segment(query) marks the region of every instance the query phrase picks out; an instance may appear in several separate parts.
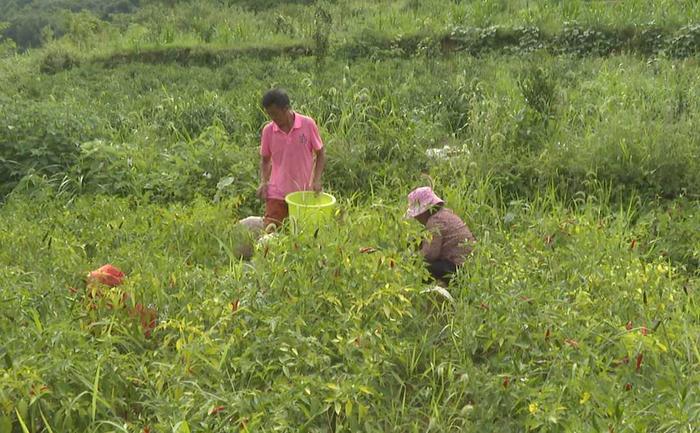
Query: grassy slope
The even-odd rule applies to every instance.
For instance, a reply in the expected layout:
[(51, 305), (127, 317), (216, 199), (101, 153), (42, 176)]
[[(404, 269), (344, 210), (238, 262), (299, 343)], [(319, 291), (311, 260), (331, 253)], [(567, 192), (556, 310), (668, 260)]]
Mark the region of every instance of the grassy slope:
[[(424, 431), (429, 425), (440, 431), (535, 428), (547, 431), (616, 429), (683, 430), (698, 421), (698, 310), (694, 298), (698, 282), (663, 260), (642, 255), (643, 241), (631, 249), (633, 215), (592, 198), (574, 208), (561, 207), (552, 196), (502, 209), (486, 186), (468, 189), (442, 187), (447, 199), (470, 222), (480, 240), (478, 252), (450, 289), (458, 301), (453, 306), (419, 293), (424, 272), (405, 247), (417, 228), (399, 220), (400, 208), (377, 201), (372, 209), (343, 200), (344, 218), (313, 235), (285, 236), (261, 249), (251, 264), (239, 264), (229, 253), (241, 239), (230, 224), (233, 208), (202, 201), (186, 205), (139, 205), (136, 199), (81, 197), (67, 207), (50, 189), (33, 188), (30, 196), (19, 195), (1, 209), (0, 242), (15, 245), (0, 256), (3, 282), (13, 291), (3, 293), (3, 351), (13, 367), (3, 366), (2, 404), (5, 410), (30, 405), (23, 418), (38, 426), (41, 407), (55, 430), (103, 431), (100, 422), (112, 422), (133, 431), (147, 427), (165, 431), (185, 419), (194, 430), (225, 431), (232, 425), (247, 425), (251, 431), (297, 431), (302, 424), (312, 431), (326, 431), (331, 424), (344, 431)], [(82, 293), (81, 274), (105, 261), (119, 264), (129, 276), (125, 287), (111, 291), (113, 300), (128, 292), (129, 302), (155, 305), (160, 313), (158, 328), (148, 340), (141, 334), (138, 322), (122, 309), (108, 309), (103, 300), (94, 311)], [(361, 247), (379, 247), (379, 253), (361, 254)], [(27, 393), (48, 386), (38, 400)], [(223, 411), (216, 417), (209, 413), (222, 405)]]
[[(2, 63), (3, 139), (11, 143), (82, 142), (74, 168), (47, 178), (27, 177), (0, 210), (0, 431), (9, 422), (19, 431), (18, 413), (31, 432), (41, 430), (43, 413), (54, 431), (185, 431), (231, 431), (231, 425), (251, 431), (436, 431), (605, 431), (689, 431), (700, 422), (700, 366), (697, 262), (700, 215), (697, 201), (657, 202), (657, 194), (692, 196), (697, 190), (697, 81), (697, 60), (499, 56), (474, 59), (466, 57), (366, 60), (328, 65), (319, 72), (312, 59), (236, 59), (219, 68), (123, 65), (108, 70), (91, 64), (49, 76), (37, 73), (41, 57), (31, 55)], [(255, 180), (255, 142), (263, 118), (257, 107), (260, 90), (279, 82), (289, 86), (299, 109), (318, 118), (332, 158), (326, 182), (341, 199), (344, 216), (335, 225), (314, 235), (285, 236), (261, 249), (251, 264), (239, 263), (233, 255), (242, 238), (231, 221), (260, 208), (251, 198)], [(449, 306), (420, 293), (424, 271), (408, 247), (418, 228), (399, 219), (404, 194), (419, 181), (417, 166), (430, 171), (449, 204), (466, 219), (480, 240), (478, 252), (451, 288), (457, 303)], [(106, 262), (118, 264), (130, 275), (124, 288), (110, 292), (116, 301), (125, 290), (133, 303), (154, 304), (161, 320), (151, 339), (144, 338), (137, 321), (122, 309), (90, 308), (81, 286), (84, 273)], [(676, 3), (626, 9), (623, 2), (567, 2), (571, 14), (611, 24), (662, 17), (673, 25), (692, 22), (693, 6)], [(403, 3), (338, 23), (338, 36), (371, 27), (410, 29), (430, 14), (442, 29), (455, 2), (419, 2), (413, 18)], [(478, 24), (527, 22), (511, 2), (467, 3), (464, 18)], [(279, 11), (301, 29), (280, 38), (308, 38), (313, 9), (291, 5)], [(248, 14), (242, 41), (270, 35), (273, 14)], [(467, 152), (448, 161), (428, 161), (424, 149), (447, 144)], [(551, 95), (546, 125), (526, 96)], [(561, 23), (556, 8), (538, 12), (539, 21), (554, 28)], [(177, 29), (174, 40), (199, 46), (199, 38)], [(108, 52), (119, 46), (92, 42), (93, 53)], [(184, 6), (165, 24), (194, 16)], [(217, 190), (218, 180), (234, 176), (232, 186)], [(367, 245), (380, 249), (372, 255), (358, 252)], [(546, 90), (527, 93), (534, 84)]]

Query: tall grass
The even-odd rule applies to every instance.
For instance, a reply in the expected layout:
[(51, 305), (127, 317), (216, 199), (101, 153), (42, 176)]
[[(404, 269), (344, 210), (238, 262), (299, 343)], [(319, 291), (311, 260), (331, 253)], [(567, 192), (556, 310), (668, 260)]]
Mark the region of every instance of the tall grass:
[[(478, 252), (459, 273), (451, 289), (457, 301), (453, 305), (419, 292), (426, 272), (409, 247), (419, 227), (400, 219), (403, 202), (383, 189), (383, 204), (344, 203), (344, 217), (321, 230), (283, 235), (260, 249), (251, 264), (232, 262), (213, 236), (227, 243), (242, 239), (230, 228), (235, 202), (161, 206), (137, 204), (133, 198), (81, 197), (67, 207), (43, 186), (15, 196), (1, 209), (0, 243), (12, 243), (20, 254), (2, 250), (2, 279), (14, 290), (5, 297), (2, 319), (3, 350), (20, 369), (7, 369), (0, 396), (21, 411), (24, 422), (36, 430), (42, 413), (51, 413), (52, 429), (102, 431), (107, 424), (131, 429), (169, 429), (186, 424), (221, 432), (232, 424), (257, 431), (330, 430), (403, 431), (483, 429), (495, 425), (500, 429), (529, 427), (552, 431), (635, 425), (656, 431), (697, 422), (697, 379), (696, 308), (690, 295), (698, 280), (661, 257), (629, 245), (635, 233), (635, 213), (608, 201), (604, 190), (564, 207), (553, 189), (530, 201), (502, 203), (490, 184), (465, 183), (437, 185), (451, 207), (464, 216), (479, 238)], [(159, 327), (146, 339), (120, 309), (88, 309), (82, 291), (72, 294), (67, 287), (80, 287), (80, 275), (107, 260), (123, 267), (129, 280), (113, 297), (125, 290), (133, 301), (158, 306)], [(371, 255), (360, 252), (369, 245), (379, 250)], [(650, 415), (647, 408), (651, 403), (663, 410)], [(40, 394), (32, 398), (26, 391), (30, 385)]]
[[(213, 197), (219, 180), (232, 175), (240, 192), (252, 191), (255, 180), (254, 161), (259, 131), (266, 120), (258, 105), (260, 90), (282, 84), (290, 89), (297, 109), (318, 119), (331, 156), (327, 184), (343, 194), (366, 190), (367, 183), (408, 182), (422, 171), (468, 170), (469, 175), (497, 183), (508, 197), (527, 196), (553, 182), (567, 195), (583, 189), (593, 180), (610, 183), (621, 196), (637, 193), (647, 198), (697, 197), (698, 179), (697, 154), (699, 145), (693, 130), (700, 109), (693, 95), (697, 86), (696, 62), (659, 59), (649, 63), (633, 57), (578, 59), (540, 54), (530, 58), (494, 56), (481, 58), (422, 58), (328, 64), (320, 72), (312, 59), (236, 60), (218, 68), (127, 65), (106, 71), (94, 65), (37, 80), (19, 78), (6, 84), (3, 108), (6, 114), (0, 139), (7, 144), (4, 157), (15, 182), (28, 168), (24, 165), (40, 140), (50, 174), (67, 175), (79, 191), (123, 194), (149, 191), (156, 200), (187, 199), (201, 193)], [(449, 160), (429, 159), (425, 150), (449, 145), (454, 153)], [(64, 106), (91, 113), (78, 119), (66, 115)], [(38, 130), (48, 133), (58, 127), (48, 141), (36, 136)], [(31, 114), (38, 109), (46, 113), (38, 118)], [(445, 78), (431, 79), (437, 73)]]
[[(274, 8), (258, 10), (245, 3), (199, 0), (192, 2), (180, 2), (165, 8), (160, 4), (146, 4), (131, 14), (112, 16), (109, 21), (104, 21), (86, 11), (60, 14), (52, 25), (60, 28), (59, 35), (79, 47), (81, 52), (97, 55), (167, 46), (190, 46), (202, 45), (214, 47), (301, 43), (312, 41), (319, 30), (315, 12), (320, 8), (328, 13), (333, 24), (329, 35), (331, 44), (337, 46), (352, 41), (364, 41), (371, 37), (393, 40), (409, 36), (421, 37), (446, 35), (454, 27), (533, 26), (547, 33), (556, 34), (572, 22), (585, 27), (635, 30), (650, 25), (669, 31), (697, 22), (700, 17), (700, 7), (693, 1), (592, 1), (579, 0), (560, 2), (541, 0), (504, 1), (500, 0), (476, 1), (433, 0), (428, 2), (418, 2), (414, 0), (370, 2), (363, 0), (321, 2), (313, 6), (304, 4), (279, 4)], [(52, 37), (46, 36), (44, 43), (51, 43)]]
[[(171, 47), (282, 46), (326, 37), (313, 32), (319, 6), (332, 16), (330, 47), (399, 35), (435, 35), (453, 25), (532, 24), (555, 31), (567, 20), (606, 26), (642, 25), (652, 20), (669, 28), (695, 21), (695, 2), (396, 1), (350, 1), (264, 8), (264, 2), (176, 3), (169, 8), (146, 7), (96, 30), (92, 41), (68, 37), (49, 43), (45, 51), (0, 60), (0, 414), (0, 432), (208, 431), (409, 432), (442, 431), (692, 431), (700, 421), (697, 287), (700, 263), (698, 88), (698, 59), (554, 56), (543, 52), (515, 55), (433, 56), (429, 43), (413, 55), (385, 56), (379, 50), (403, 50), (399, 41), (347, 60), (286, 57), (230, 56), (207, 67), (165, 62), (98, 65), (90, 57)], [(261, 93), (274, 85), (289, 88), (294, 108), (317, 119), (330, 158), (323, 185), (340, 199), (335, 220), (317, 230), (286, 231), (256, 246), (251, 262), (237, 259), (251, 239), (234, 221), (263, 210), (256, 197), (259, 132), (267, 120), (258, 103)], [(401, 218), (407, 191), (426, 182), (426, 173), (450, 208), (463, 217), (478, 239), (476, 250), (449, 287), (454, 303), (424, 291), (427, 272), (414, 246), (425, 235), (418, 224)], [(114, 263), (128, 274), (124, 285), (95, 293), (86, 291), (85, 274), (104, 263)], [(146, 333), (136, 308), (159, 312), (156, 328)]]

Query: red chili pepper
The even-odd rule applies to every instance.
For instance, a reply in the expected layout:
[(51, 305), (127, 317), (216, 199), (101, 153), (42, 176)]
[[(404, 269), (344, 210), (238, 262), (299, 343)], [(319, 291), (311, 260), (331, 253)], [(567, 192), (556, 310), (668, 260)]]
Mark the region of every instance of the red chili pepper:
[(648, 334), (648, 329), (644, 326), (642, 326), (640, 330), (640, 331), (643, 336), (647, 336)]
[(48, 392), (49, 388), (45, 385), (40, 386), (37, 393), (37, 391), (34, 384), (30, 386), (29, 394), (30, 396), (34, 396), (38, 394), (36, 393), (42, 394), (40, 393)]
[(129, 311), (129, 315), (134, 318), (138, 319), (143, 331), (146, 338), (150, 338), (152, 331), (157, 327), (158, 312), (154, 307), (150, 306), (147, 307), (140, 303), (137, 303), (132, 310)]
[(643, 359), (643, 353), (640, 352), (637, 356), (636, 361), (636, 371), (640, 371)]
[(634, 239), (631, 241), (630, 248), (631, 250), (635, 249), (637, 243), (636, 239)]
[(572, 347), (577, 348), (579, 347), (579, 345), (577, 341), (572, 339), (565, 339), (564, 343)]
[(628, 321), (625, 326), (625, 327), (628, 331), (633, 329), (633, 325), (632, 321)]
[(152, 332), (156, 327), (156, 318), (152, 317), (150, 320), (146, 319), (142, 321), (142, 326), (144, 333), (145, 338), (150, 338)]
[(208, 413), (211, 417), (211, 415), (215, 415), (223, 411), (226, 408), (223, 406), (217, 406), (212, 408), (211, 408)]
[(507, 388), (509, 385), (510, 384), (510, 380), (509, 376), (505, 376), (502, 384), (504, 388)]
[(628, 391), (632, 390), (632, 385), (629, 383), (628, 382), (625, 386), (625, 390)]

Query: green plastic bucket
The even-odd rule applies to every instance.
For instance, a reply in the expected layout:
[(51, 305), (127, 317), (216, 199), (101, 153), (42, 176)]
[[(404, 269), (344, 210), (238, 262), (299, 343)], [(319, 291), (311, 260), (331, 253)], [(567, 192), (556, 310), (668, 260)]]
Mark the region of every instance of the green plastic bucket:
[(292, 220), (296, 222), (299, 226), (316, 225), (332, 217), (336, 201), (334, 196), (323, 192), (319, 193), (311, 191), (297, 191), (289, 194), (284, 198), (289, 208), (289, 215)]

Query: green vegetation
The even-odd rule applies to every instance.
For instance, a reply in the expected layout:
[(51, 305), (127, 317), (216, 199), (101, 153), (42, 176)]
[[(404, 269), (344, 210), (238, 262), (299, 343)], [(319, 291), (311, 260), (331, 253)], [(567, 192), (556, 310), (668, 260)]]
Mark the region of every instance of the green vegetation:
[(386, 42), (402, 39), (440, 38), (460, 30), (476, 28), (536, 29), (546, 35), (568, 34), (566, 30), (580, 27), (582, 33), (589, 30), (585, 38), (596, 38), (596, 32), (619, 34), (622, 40), (634, 33), (648, 44), (657, 43), (658, 34), (685, 38), (689, 37), (697, 43), (697, 29), (687, 27), (699, 24), (700, 6), (694, 0), (662, 0), (651, 2), (644, 0), (606, 1), (573, 0), (564, 2), (541, 0), (495, 0), (479, 1), (435, 0), (427, 1), (405, 0), (386, 0), (371, 2), (364, 0), (314, 2), (310, 0), (283, 1), (257, 0), (199, 0), (191, 1), (161, 0), (42, 0), (24, 1), (13, 0), (0, 7), (0, 20), (9, 23), (4, 35), (11, 38), (22, 48), (37, 47), (63, 36), (98, 50), (120, 51), (128, 47), (137, 49), (149, 46), (175, 45), (236, 46), (247, 43), (270, 44), (281, 41), (308, 42), (316, 40), (320, 25), (319, 8), (331, 20), (330, 41), (337, 45), (354, 45), (379, 40)]
[[(700, 85), (698, 4), (691, 1), (321, 1), (41, 1), (5, 2), (0, 11), (0, 100), (0, 432), (147, 432), (300, 431), (317, 432), (534, 431), (695, 432), (700, 424), (700, 312), (697, 299), (700, 277)], [(266, 119), (258, 104), (263, 90), (279, 85), (289, 89), (296, 109), (317, 119), (330, 156), (323, 185), (339, 199), (340, 211), (330, 226), (294, 234), (286, 232), (259, 246), (249, 263), (237, 258), (250, 240), (235, 220), (263, 211), (256, 193), (259, 132)], [(422, 292), (427, 272), (413, 252), (420, 227), (401, 219), (406, 192), (425, 181), (427, 172), (450, 207), (465, 218), (479, 240), (476, 253), (451, 283), (452, 304)], [(86, 273), (108, 262), (127, 273), (125, 284), (96, 294), (85, 289)], [(158, 312), (157, 327), (146, 334), (136, 310), (145, 306)]]

